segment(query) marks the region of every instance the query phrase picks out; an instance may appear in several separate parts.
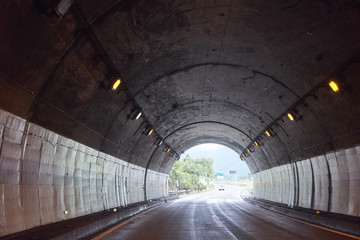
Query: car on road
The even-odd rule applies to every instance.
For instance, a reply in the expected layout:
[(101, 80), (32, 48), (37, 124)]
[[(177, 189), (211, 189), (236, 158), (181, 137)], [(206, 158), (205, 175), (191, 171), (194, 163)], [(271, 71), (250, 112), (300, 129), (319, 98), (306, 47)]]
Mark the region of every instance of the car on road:
[(223, 185), (220, 185), (219, 187), (219, 191), (224, 191), (225, 189)]

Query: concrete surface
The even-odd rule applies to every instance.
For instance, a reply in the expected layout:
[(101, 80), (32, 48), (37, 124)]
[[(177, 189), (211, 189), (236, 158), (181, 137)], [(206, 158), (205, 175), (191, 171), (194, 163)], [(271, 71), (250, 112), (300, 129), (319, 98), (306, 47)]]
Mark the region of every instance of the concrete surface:
[(147, 200), (155, 199), (167, 196), (167, 187), (168, 175), (151, 171), (147, 171), (143, 168), (126, 162), (88, 147), (52, 132), (4, 111), (0, 110), (0, 194), (1, 198), (0, 205), (0, 237), (9, 234), (40, 226), (102, 211), (116, 207), (125, 207), (145, 200), (145, 171), (147, 175), (146, 185), (148, 194)]
[(82, 216), (50, 224), (43, 225), (29, 230), (19, 232), (1, 237), (1, 239), (8, 240), (16, 240), (31, 239), (46, 240), (50, 239), (57, 240), (68, 240), (81, 239), (87, 237), (93, 233), (100, 231), (124, 219), (128, 218), (145, 210), (150, 209), (173, 199), (165, 198), (160, 199), (156, 199), (152, 201), (133, 204), (131, 204), (126, 207), (118, 207), (95, 213)]
[(251, 203), (261, 207), (281, 214), (285, 216), (289, 216), (298, 220), (302, 220), (308, 223), (312, 223), (318, 226), (323, 226), (330, 229), (340, 230), (342, 232), (351, 234), (360, 238), (360, 218), (347, 215), (338, 214), (330, 213), (322, 211), (317, 211), (306, 209), (299, 207), (294, 207), (290, 208), (285, 205), (270, 201), (261, 199), (257, 199), (253, 197), (244, 198), (244, 200)]
[[(359, 216), (359, 155), (357, 149), (360, 143), (360, 0), (298, 1), (279, 0), (273, 1), (195, 0), (191, 1), (171, 0), (88, 0), (22, 1), (0, 0), (0, 109), (5, 110), (1, 114), (1, 142), (0, 209), (0, 235), (103, 210), (115, 205), (119, 206), (166, 194), (165, 181), (178, 155), (196, 144), (212, 142), (223, 144), (235, 150), (239, 155), (259, 137), (264, 145), (255, 148), (245, 160), (256, 179), (257, 195), (293, 206)], [(334, 77), (342, 83), (342, 92), (334, 93), (328, 89), (327, 84)], [(123, 80), (118, 91), (109, 90), (115, 76)], [(141, 109), (143, 114), (139, 120), (131, 120), (128, 115), (136, 109)], [(298, 112), (299, 121), (290, 122), (286, 116), (289, 110)], [(153, 134), (147, 137), (143, 132), (148, 125), (154, 128)], [(263, 134), (270, 126), (276, 135), (269, 138)], [(165, 140), (161, 147), (154, 143), (159, 139)], [(65, 207), (70, 209), (69, 215), (62, 215)], [(169, 153), (163, 150), (168, 146), (174, 151)], [(17, 117), (7, 118), (8, 112)]]
[(248, 240), (253, 239), (313, 239), (327, 239), (332, 240), (353, 239), (348, 237), (301, 223), (250, 204), (241, 199), (239, 195), (241, 188), (227, 185), (224, 192), (216, 190), (209, 192), (187, 196), (159, 207), (144, 214), (140, 217), (132, 218), (127, 224), (123, 225), (101, 239), (106, 240), (120, 239), (129, 240), (144, 240), (157, 239), (168, 240), (172, 239), (185, 240), (202, 239), (206, 240), (219, 239), (244, 239)]
[[(68, 138), (92, 148), (141, 167), (168, 174), (176, 158), (164, 152), (164, 146), (159, 147), (153, 144), (159, 136), (176, 152), (180, 153), (199, 143), (216, 142), (230, 147), (240, 154), (258, 137), (263, 137), (264, 146), (253, 153), (246, 160), (253, 174), (274, 167), (321, 155), (334, 150), (351, 147), (360, 143), (359, 98), (360, 9), (358, 0), (305, 1), (293, 2), (279, 0), (270, 2), (258, 1), (172, 1), (164, 0), (153, 2), (142, 0), (122, 1), (116, 0), (98, 1), (76, 0), (60, 18), (57, 14), (57, 1), (33, 1), (19, 2), (6, 0), (1, 2), (1, 25), (0, 29), (2, 50), (0, 54), (0, 108)], [(347, 89), (340, 94), (332, 94), (325, 85), (332, 75), (341, 75)], [(117, 93), (107, 89), (114, 74), (120, 74), (122, 79), (121, 90)], [(300, 118), (298, 122), (287, 121), (286, 114), (289, 108), (296, 108)], [(127, 117), (134, 107), (142, 108), (143, 114), (138, 121), (131, 120)], [(147, 124), (152, 125), (156, 132), (146, 138), (142, 133)], [(271, 125), (276, 133), (275, 138), (265, 138), (264, 130)]]
[(285, 204), (291, 207), (300, 207), (304, 208), (348, 215), (360, 217), (360, 203), (359, 199), (360, 179), (360, 147), (353, 147), (313, 158), (269, 169), (252, 175), (254, 186), (254, 197)]

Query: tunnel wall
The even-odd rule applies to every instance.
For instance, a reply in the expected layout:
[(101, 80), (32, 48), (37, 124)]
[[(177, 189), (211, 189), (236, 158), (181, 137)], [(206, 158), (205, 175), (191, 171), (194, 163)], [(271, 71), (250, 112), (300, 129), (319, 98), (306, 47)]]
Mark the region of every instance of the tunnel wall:
[(154, 199), (159, 197), (160, 196), (167, 196), (168, 194), (168, 175), (161, 173), (148, 169), (147, 173), (146, 186), (147, 191), (146, 193), (147, 199)]
[(253, 174), (254, 192), (255, 197), (280, 203), (293, 207), (293, 206), (354, 216), (360, 217), (360, 146), (354, 147), (329, 153), (305, 160), (276, 167)]
[[(144, 201), (144, 181), (146, 169), (126, 162), (54, 133), (0, 109), (0, 236), (24, 230), (38, 226), (68, 219), (116, 207), (123, 206), (134, 203)], [(147, 171), (147, 188), (151, 187), (147, 199), (157, 198), (167, 196), (167, 183), (168, 175), (152, 171)], [(63, 213), (66, 209), (68, 214)]]

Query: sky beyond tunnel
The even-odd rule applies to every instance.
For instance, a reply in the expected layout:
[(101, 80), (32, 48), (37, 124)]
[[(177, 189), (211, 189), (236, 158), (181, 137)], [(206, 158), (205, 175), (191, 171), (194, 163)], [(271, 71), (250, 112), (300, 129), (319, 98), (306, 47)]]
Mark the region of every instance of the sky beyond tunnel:
[(250, 172), (248, 167), (245, 162), (240, 160), (239, 155), (231, 149), (222, 145), (210, 143), (198, 145), (185, 151), (181, 156), (182, 161), (188, 153), (192, 158), (212, 158), (214, 161), (214, 172), (222, 172), (226, 175), (228, 175), (230, 170), (236, 170), (238, 176), (246, 176)]

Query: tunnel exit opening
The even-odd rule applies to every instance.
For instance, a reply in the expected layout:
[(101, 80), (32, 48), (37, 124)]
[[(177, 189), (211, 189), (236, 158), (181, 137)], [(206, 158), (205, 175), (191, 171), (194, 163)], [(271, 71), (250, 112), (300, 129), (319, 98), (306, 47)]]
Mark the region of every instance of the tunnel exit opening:
[(180, 160), (175, 162), (171, 170), (169, 178), (169, 196), (210, 190), (225, 191), (232, 185), (242, 186), (241, 195), (248, 196), (252, 194), (252, 182), (250, 170), (245, 162), (240, 160), (239, 154), (230, 148), (221, 144), (209, 143), (197, 145), (188, 149), (180, 156)]

